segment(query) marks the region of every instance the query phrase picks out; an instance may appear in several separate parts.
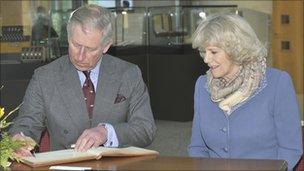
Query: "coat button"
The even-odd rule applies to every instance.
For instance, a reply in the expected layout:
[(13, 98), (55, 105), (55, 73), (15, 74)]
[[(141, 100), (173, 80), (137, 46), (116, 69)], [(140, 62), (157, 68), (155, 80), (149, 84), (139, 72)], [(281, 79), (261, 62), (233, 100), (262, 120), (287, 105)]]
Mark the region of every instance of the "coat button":
[(226, 132), (227, 132), (227, 128), (225, 127), (224, 126), (221, 130), (221, 131)]
[(223, 147), (223, 152), (224, 150), (227, 154), (228, 151), (228, 148), (227, 147)]
[(64, 129), (63, 132), (64, 134), (68, 134), (70, 132), (66, 129)]

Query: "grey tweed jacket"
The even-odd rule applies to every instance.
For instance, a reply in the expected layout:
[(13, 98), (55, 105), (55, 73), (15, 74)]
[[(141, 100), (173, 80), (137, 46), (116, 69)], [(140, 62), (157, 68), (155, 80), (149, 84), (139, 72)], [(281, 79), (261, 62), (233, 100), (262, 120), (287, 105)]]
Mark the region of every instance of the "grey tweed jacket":
[(50, 135), (50, 142), (51, 150), (55, 150), (68, 148), (75, 142), (85, 129), (96, 126), (100, 123), (107, 123), (112, 124), (116, 132), (120, 145), (130, 145), (144, 147), (151, 143), (155, 135), (156, 129), (150, 105), (150, 101), (148, 91), (143, 81), (140, 69), (135, 65), (109, 55), (104, 55), (100, 67), (100, 71), (96, 93), (92, 121), (90, 122), (87, 111), (82, 90), (77, 71), (67, 56), (62, 57), (50, 63), (35, 70), (34, 74), (27, 88), (24, 99), (24, 103), (20, 109), (19, 114), (10, 130), (11, 135), (21, 131), (26, 135), (31, 137), (38, 142), (41, 136), (42, 131), (47, 128)]

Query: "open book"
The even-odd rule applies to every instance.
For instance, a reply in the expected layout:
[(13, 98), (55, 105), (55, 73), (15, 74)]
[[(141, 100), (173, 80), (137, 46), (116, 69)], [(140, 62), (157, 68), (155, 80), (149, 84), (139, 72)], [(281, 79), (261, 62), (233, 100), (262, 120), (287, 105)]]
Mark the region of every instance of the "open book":
[(37, 167), (50, 165), (57, 164), (73, 162), (89, 160), (94, 159), (100, 159), (101, 157), (108, 156), (114, 157), (115, 156), (119, 157), (120, 156), (137, 156), (152, 155), (156, 155), (160, 154), (156, 151), (130, 146), (132, 147), (120, 148), (109, 148), (103, 147), (93, 148), (85, 152), (76, 152), (74, 149), (70, 149), (54, 151), (41, 153), (37, 153), (36, 152), (35, 157), (23, 157), (20, 161), (32, 167)]

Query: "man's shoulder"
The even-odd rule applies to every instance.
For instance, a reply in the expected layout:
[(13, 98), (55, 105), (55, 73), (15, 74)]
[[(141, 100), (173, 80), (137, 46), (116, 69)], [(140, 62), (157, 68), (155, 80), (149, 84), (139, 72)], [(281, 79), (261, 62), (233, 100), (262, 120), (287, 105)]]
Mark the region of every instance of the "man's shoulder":
[(121, 67), (133, 67), (137, 65), (134, 64), (129, 62), (114, 56), (107, 54), (105, 54), (103, 58), (104, 58), (103, 60), (108, 63), (110, 63), (114, 65), (117, 65)]
[(138, 69), (137, 65), (134, 64), (124, 60), (117, 57), (112, 56), (112, 55), (107, 54), (102, 58), (103, 62), (102, 62), (106, 67), (110, 68), (114, 71), (122, 74), (123, 73), (128, 72), (126, 71), (136, 70)]
[(35, 73), (41, 73), (50, 74), (54, 74), (54, 72), (61, 72), (62, 66), (68, 63), (68, 59), (69, 60), (67, 56), (63, 56), (47, 64), (40, 67), (35, 70)]

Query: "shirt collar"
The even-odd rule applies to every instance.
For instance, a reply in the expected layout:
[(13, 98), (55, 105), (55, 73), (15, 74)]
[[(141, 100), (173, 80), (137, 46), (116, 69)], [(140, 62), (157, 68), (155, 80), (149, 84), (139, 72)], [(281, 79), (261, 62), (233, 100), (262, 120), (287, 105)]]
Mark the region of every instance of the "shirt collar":
[[(102, 59), (102, 56), (99, 61), (97, 63), (95, 67), (91, 70), (89, 71), (91, 71), (90, 76), (91, 78), (95, 76), (98, 76), (99, 75), (100, 67)], [(81, 78), (83, 74), (83, 76), (84, 76), (82, 71), (77, 70), (78, 73)]]
[(91, 71), (91, 74), (98, 75), (99, 73), (101, 63), (102, 59), (102, 56), (99, 61), (97, 63), (95, 67), (95, 69), (94, 67)]

